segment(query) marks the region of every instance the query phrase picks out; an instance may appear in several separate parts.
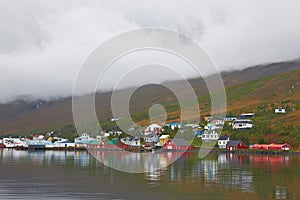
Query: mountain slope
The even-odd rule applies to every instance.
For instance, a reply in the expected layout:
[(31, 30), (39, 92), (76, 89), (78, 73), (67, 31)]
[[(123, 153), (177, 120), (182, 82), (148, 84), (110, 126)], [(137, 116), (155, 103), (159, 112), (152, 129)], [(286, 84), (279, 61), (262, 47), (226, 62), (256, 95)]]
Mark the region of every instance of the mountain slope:
[[(228, 112), (233, 112), (239, 114), (240, 112), (257, 111), (259, 107), (271, 109), (272, 106), (294, 106), (295, 111), (284, 116), (281, 116), (283, 121), (289, 119), (289, 122), (295, 123), (296, 125), (300, 124), (297, 115), (299, 109), (299, 88), (297, 84), (300, 76), (300, 61), (286, 62), (257, 66), (242, 70), (221, 73), (226, 87), (228, 106)], [(42, 131), (59, 130), (65, 125), (73, 123), (72, 114), (72, 98), (66, 98), (52, 101), (39, 100), (37, 101), (18, 101), (8, 104), (4, 104), (0, 105), (0, 134), (6, 134), (21, 133), (37, 131)], [(130, 106), (131, 113), (141, 113), (141, 116), (147, 116), (146, 111), (154, 104), (162, 104), (168, 106), (171, 113), (168, 120), (174, 120), (179, 114), (176, 98), (169, 90), (161, 86), (155, 85), (148, 85), (140, 88), (135, 92), (131, 99)], [(110, 101), (111, 93), (96, 94), (96, 107), (98, 116), (104, 121), (109, 119), (112, 115), (110, 109)], [(203, 79), (193, 79), (189, 81), (199, 97), (202, 109), (207, 112), (209, 111), (207, 107), (209, 105), (206, 86)], [(180, 88), (182, 84), (181, 81), (175, 81), (168, 84), (173, 84)], [(136, 119), (140, 123), (145, 123), (144, 119)], [(274, 119), (273, 123), (280, 119)], [(125, 90), (120, 92), (127, 92)]]

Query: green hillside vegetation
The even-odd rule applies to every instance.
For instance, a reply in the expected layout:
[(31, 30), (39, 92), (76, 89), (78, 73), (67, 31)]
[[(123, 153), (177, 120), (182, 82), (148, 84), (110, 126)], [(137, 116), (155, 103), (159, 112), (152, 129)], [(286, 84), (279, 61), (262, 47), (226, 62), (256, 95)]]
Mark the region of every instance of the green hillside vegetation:
[[(256, 143), (282, 143), (286, 142), (292, 145), (297, 150), (300, 146), (300, 118), (298, 117), (300, 112), (300, 84), (296, 85), (300, 80), (300, 70), (293, 71), (287, 72), (278, 75), (274, 75), (241, 84), (231, 86), (226, 88), (227, 101), (228, 105), (226, 114), (238, 116), (244, 112), (253, 112), (256, 114), (253, 120), (256, 126), (255, 128), (242, 131), (232, 129), (230, 124), (225, 124), (222, 134), (226, 134), (231, 136), (231, 139), (241, 139), (248, 145)], [(210, 105), (210, 99), (208, 94), (199, 98), (200, 109), (207, 115), (211, 114), (209, 109)], [(178, 104), (169, 105), (167, 106), (173, 108), (168, 116), (167, 122), (178, 121), (180, 112)], [(143, 112), (139, 112), (134, 119), (140, 124), (145, 124), (149, 123), (147, 110)], [(286, 109), (287, 113), (285, 114), (275, 114), (274, 109), (280, 107)], [(293, 90), (289, 92), (290, 88), (294, 88)], [(170, 135), (175, 135), (171, 131)], [(198, 144), (195, 139), (195, 144)]]
[[(300, 145), (300, 72), (299, 67), (293, 66), (293, 70), (283, 71), (283, 67), (279, 65), (274, 65), (276, 70), (265, 69), (264, 67), (252, 68), (242, 71), (227, 73), (223, 75), (225, 86), (226, 84), (227, 108), (227, 115), (239, 115), (244, 112), (253, 112), (257, 114), (253, 119), (256, 127), (250, 130), (246, 130), (242, 132), (237, 130), (232, 130), (230, 125), (226, 124), (222, 133), (231, 135), (231, 139), (243, 139), (246, 144), (280, 142), (287, 142), (297, 149)], [(71, 98), (50, 102), (46, 102), (37, 110), (34, 103), (26, 107), (24, 103), (17, 103), (10, 105), (0, 105), (0, 111), (4, 113), (1, 117), (0, 129), (2, 136), (8, 136), (31, 135), (37, 133), (44, 133), (55, 130), (58, 134), (65, 135), (71, 139), (78, 135), (74, 127), (72, 119)], [(130, 102), (130, 106), (131, 116), (137, 124), (145, 126), (150, 123), (148, 112), (150, 106), (157, 103), (163, 105), (167, 112), (167, 122), (180, 121), (180, 108), (175, 96), (165, 88), (157, 86), (151, 85), (142, 88), (134, 94)], [(112, 115), (110, 109), (110, 93), (97, 94), (96, 104), (101, 126), (103, 130), (118, 130), (116, 123), (110, 121)], [(210, 115), (210, 98), (207, 92), (207, 88), (199, 81), (191, 79), (191, 83), (198, 96), (198, 98), (201, 115)], [(199, 113), (189, 115), (190, 118), (183, 123), (193, 123), (199, 119)], [(279, 107), (286, 108), (287, 114), (275, 114), (274, 109)], [(180, 82), (173, 82), (179, 86), (180, 88)], [(198, 144), (199, 140), (194, 143)]]

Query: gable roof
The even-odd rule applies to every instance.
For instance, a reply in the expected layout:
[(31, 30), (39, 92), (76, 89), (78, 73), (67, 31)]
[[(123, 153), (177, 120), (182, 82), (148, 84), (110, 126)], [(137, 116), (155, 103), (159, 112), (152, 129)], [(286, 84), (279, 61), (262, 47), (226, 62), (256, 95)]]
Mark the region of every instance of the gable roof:
[(227, 144), (226, 146), (238, 146), (238, 145), (241, 141), (243, 144), (243, 141), (241, 140), (230, 140)]
[(109, 140), (108, 139), (107, 144), (111, 144), (115, 145), (120, 141), (117, 139), (111, 139), (113, 140)]
[(221, 140), (226, 140), (230, 137), (226, 135), (222, 136), (218, 139)]
[(169, 135), (162, 135), (161, 134), (160, 139), (164, 139), (170, 137)]
[(158, 137), (157, 134), (153, 133), (151, 133), (147, 135), (146, 134), (145, 138), (149, 138)]
[(182, 138), (175, 138), (173, 139), (172, 139), (174, 143), (178, 146), (189, 146), (189, 143), (188, 145), (187, 141)]

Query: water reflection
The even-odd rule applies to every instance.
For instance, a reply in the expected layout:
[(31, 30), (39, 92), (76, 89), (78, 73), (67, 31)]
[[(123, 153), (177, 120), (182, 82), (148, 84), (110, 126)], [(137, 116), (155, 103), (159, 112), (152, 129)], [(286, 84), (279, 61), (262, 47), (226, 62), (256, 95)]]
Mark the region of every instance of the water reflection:
[[(18, 166), (17, 170), (22, 170), (22, 165), (25, 171), (32, 167), (38, 168), (47, 173), (48, 168), (55, 168), (55, 173), (51, 177), (55, 183), (51, 186), (47, 176), (46, 183), (43, 179), (44, 187), (40, 182), (38, 187), (44, 190), (45, 193), (51, 193), (53, 188), (57, 188), (58, 179), (60, 185), (62, 182), (68, 184), (72, 181), (62, 177), (74, 176), (74, 174), (81, 174), (80, 178), (88, 178), (97, 181), (93, 184), (109, 184), (114, 187), (121, 182), (129, 183), (136, 187), (147, 186), (164, 192), (170, 195), (177, 195), (176, 190), (182, 193), (191, 192), (199, 197), (205, 198), (205, 193), (211, 192), (209, 198), (222, 188), (223, 193), (223, 197), (218, 196), (213, 198), (226, 199), (232, 196), (244, 194), (247, 198), (251, 196), (260, 199), (295, 199), (300, 198), (298, 189), (300, 186), (300, 159), (296, 157), (273, 155), (242, 155), (227, 153), (229, 154), (211, 154), (207, 157), (203, 159), (199, 159), (196, 153), (190, 152), (183, 154), (176, 152), (163, 152), (144, 157), (142, 154), (134, 154), (123, 151), (97, 152), (97, 159), (103, 159), (99, 162), (87, 152), (75, 151), (33, 151), (31, 152), (6, 149), (0, 150), (0, 171), (3, 173), (10, 168)], [(101, 163), (113, 165), (117, 158), (130, 167), (130, 162), (142, 162), (148, 171), (147, 173), (135, 174), (122, 173), (105, 166)], [(8, 179), (2, 179), (0, 187), (1, 193), (12, 193), (16, 188), (21, 187), (15, 182)], [(24, 187), (33, 180), (30, 178), (24, 181)], [(164, 166), (172, 160), (177, 160), (169, 166)], [(14, 171), (15, 178), (23, 178)], [(43, 177), (43, 173), (39, 173), (39, 177)], [(148, 189), (145, 193), (152, 193)], [(161, 170), (156, 169), (163, 166)], [(65, 194), (66, 191), (60, 191)], [(81, 182), (77, 183), (81, 186)]]

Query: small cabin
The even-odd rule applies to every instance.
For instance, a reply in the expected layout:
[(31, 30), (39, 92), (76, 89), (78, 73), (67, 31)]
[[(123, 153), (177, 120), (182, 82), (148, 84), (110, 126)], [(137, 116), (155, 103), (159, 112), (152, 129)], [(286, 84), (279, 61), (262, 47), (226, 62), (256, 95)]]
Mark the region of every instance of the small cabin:
[(184, 139), (180, 138), (173, 138), (175, 139), (170, 139), (163, 145), (163, 149), (166, 150), (190, 150), (194, 149), (194, 146), (188, 144)]
[(242, 113), (239, 118), (242, 119), (248, 119), (254, 117), (255, 117), (255, 113)]
[(151, 134), (152, 133), (157, 134), (161, 134), (163, 130), (161, 126), (157, 124), (151, 124), (151, 125), (147, 127), (145, 131), (145, 135)]
[(195, 137), (201, 137), (202, 134), (204, 134), (204, 130), (197, 130), (195, 133)]
[(200, 136), (202, 141), (204, 142), (217, 141), (219, 139), (220, 135), (217, 131), (213, 130), (205, 130), (203, 134)]
[(169, 124), (165, 124), (164, 126), (170, 128), (171, 130), (175, 130), (177, 127), (178, 129), (181, 128), (181, 124), (177, 122), (173, 122)]
[(140, 138), (131, 136), (132, 137), (121, 138), (121, 141), (122, 143), (131, 147), (139, 147), (141, 146), (141, 142)]
[(229, 122), (227, 121), (232, 121), (237, 120), (237, 117), (235, 116), (225, 116), (224, 119), (224, 121)]
[(275, 111), (276, 114), (285, 114), (286, 113), (286, 109), (282, 108), (276, 108)]
[(159, 138), (157, 134), (152, 133), (150, 134), (149, 134), (144, 137), (144, 141), (147, 143), (155, 143), (159, 141)]
[(163, 146), (170, 138), (170, 136), (168, 135), (161, 135), (159, 139), (159, 145)]
[(243, 141), (241, 140), (233, 140), (229, 141), (226, 145), (226, 150), (230, 150), (230, 151), (234, 150), (245, 149), (249, 149), (249, 147), (245, 145)]
[(225, 135), (223, 136), (221, 136), (218, 140), (218, 147), (221, 148), (225, 149), (227, 144), (230, 140), (229, 136)]
[(248, 119), (237, 119), (239, 120), (235, 120), (232, 124), (232, 128), (235, 129), (249, 129), (253, 128), (254, 125), (252, 120)]

